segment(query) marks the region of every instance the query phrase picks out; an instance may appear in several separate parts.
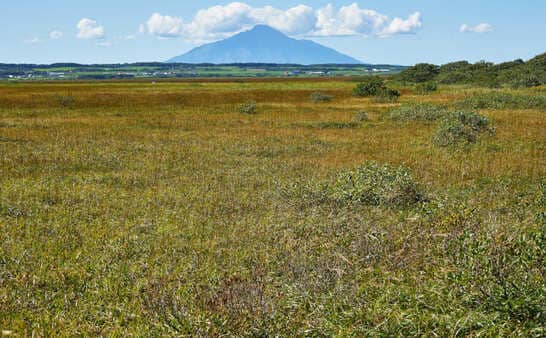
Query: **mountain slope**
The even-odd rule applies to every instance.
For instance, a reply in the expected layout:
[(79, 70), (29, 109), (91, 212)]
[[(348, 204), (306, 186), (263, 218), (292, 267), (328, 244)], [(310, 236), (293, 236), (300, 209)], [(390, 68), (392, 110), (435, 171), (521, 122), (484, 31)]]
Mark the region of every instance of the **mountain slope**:
[(281, 64), (285, 63), (296, 64), (358, 64), (360, 61), (314, 42), (306, 40), (298, 40), (290, 38), (268, 26), (259, 25), (250, 30), (236, 35), (227, 39), (198, 47), (185, 54), (173, 58), (167, 61), (174, 63), (213, 63), (217, 64), (238, 63), (274, 63)]

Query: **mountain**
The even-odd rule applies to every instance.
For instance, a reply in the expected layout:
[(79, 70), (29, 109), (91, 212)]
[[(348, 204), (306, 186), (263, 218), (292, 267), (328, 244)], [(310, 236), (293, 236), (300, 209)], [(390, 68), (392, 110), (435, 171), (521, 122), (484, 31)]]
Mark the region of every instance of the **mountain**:
[(230, 38), (198, 47), (185, 54), (175, 57), (166, 62), (173, 63), (211, 63), (218, 64), (241, 63), (265, 63), (288, 64), (360, 64), (360, 61), (314, 42), (307, 40), (299, 40), (293, 39), (268, 26), (258, 25), (252, 29), (238, 34)]

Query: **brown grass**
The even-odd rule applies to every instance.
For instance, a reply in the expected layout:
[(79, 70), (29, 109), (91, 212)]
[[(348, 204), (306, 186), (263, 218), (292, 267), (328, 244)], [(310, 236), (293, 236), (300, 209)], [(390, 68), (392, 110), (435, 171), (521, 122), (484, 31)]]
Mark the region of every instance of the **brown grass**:
[[(120, 82), (36, 83), (0, 84), (0, 324), (0, 329), (14, 331), (18, 336), (85, 335), (219, 336), (224, 335), (340, 336), (501, 335), (530, 335), (540, 325), (525, 316), (487, 307), (479, 293), (499, 281), (492, 278), (471, 284), (464, 273), (494, 265), (472, 259), (511, 260), (506, 275), (525, 276), (499, 286), (515, 285), (533, 300), (542, 299), (534, 281), (543, 274), (533, 241), (524, 243), (529, 253), (516, 246), (520, 237), (529, 240), (529, 233), (540, 231), (541, 193), (539, 184), (546, 173), (546, 112), (538, 110), (494, 110), (480, 112), (492, 120), (496, 133), (465, 149), (436, 148), (429, 142), (437, 124), (424, 122), (396, 122), (379, 119), (382, 112), (398, 104), (380, 104), (350, 95), (354, 82), (342, 80), (259, 80), (228, 81)], [(429, 203), (405, 210), (301, 202), (301, 195), (280, 193), (297, 183), (325, 182), (342, 170), (370, 160), (408, 167), (430, 196)], [(401, 102), (427, 101), (448, 104), (464, 96), (469, 89), (448, 86), (429, 96), (402, 96)], [(460, 257), (459, 245), (467, 234), (484, 247), (482, 256)], [(352, 122), (357, 111), (366, 111), (370, 119), (353, 128), (318, 128), (326, 122)], [(258, 114), (250, 116), (237, 112), (239, 103), (256, 100)], [(315, 104), (308, 98), (315, 90), (333, 96), (332, 102)], [(65, 95), (74, 97), (74, 106), (62, 107), (57, 97)]]

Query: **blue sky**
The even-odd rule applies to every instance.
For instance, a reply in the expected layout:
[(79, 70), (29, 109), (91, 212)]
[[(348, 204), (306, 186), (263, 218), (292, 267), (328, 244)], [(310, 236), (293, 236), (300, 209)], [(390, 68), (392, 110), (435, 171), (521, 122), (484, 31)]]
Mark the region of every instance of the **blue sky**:
[(546, 0), (459, 0), (455, 1), (433, 0), (376, 0), (356, 1), (336, 0), (292, 1), (288, 0), (264, 1), (231, 1), (143, 0), (103, 0), (85, 1), (63, 0), (31, 0), (19, 1), (5, 0), (0, 6), (0, 17), (3, 28), (0, 32), (0, 38), (3, 44), (0, 63), (50, 63), (57, 62), (108, 63), (150, 61), (161, 61), (183, 53), (200, 44), (229, 36), (258, 23), (268, 24), (294, 37), (311, 39), (369, 63), (412, 64), (419, 62), (443, 63), (464, 59), (475, 61), (483, 59), (496, 62), (521, 58), (527, 59), (546, 51)]

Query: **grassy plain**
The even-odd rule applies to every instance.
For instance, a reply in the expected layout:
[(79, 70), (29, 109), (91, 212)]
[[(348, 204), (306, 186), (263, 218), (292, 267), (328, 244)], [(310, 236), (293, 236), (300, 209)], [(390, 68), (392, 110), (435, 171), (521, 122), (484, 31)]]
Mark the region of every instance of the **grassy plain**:
[[(356, 82), (320, 79), (296, 80), (265, 79), (161, 82), (2, 83), (0, 87), (0, 326), (4, 334), (29, 335), (183, 336), (258, 335), (303, 336), (451, 336), (544, 335), (546, 287), (545, 283), (546, 211), (546, 111), (542, 108), (479, 110), (493, 122), (496, 133), (465, 147), (435, 147), (430, 140), (439, 123), (432, 121), (394, 121), (382, 118), (385, 111), (400, 104), (384, 104), (350, 96)], [(340, 172), (370, 160), (383, 164), (407, 166), (428, 197), (422, 202), (406, 207), (372, 206), (315, 201), (304, 188), (329, 181)], [(469, 96), (486, 93), (490, 90), (445, 85), (432, 95), (413, 95), (412, 88), (402, 88), (401, 103), (428, 102), (450, 105)], [(257, 104), (257, 115), (240, 114), (237, 106), (253, 99)], [(310, 96), (314, 91), (333, 96), (331, 102), (313, 103)], [(545, 87), (509, 92), (521, 95), (545, 95)], [(353, 121), (358, 111), (366, 111), (369, 121)]]

